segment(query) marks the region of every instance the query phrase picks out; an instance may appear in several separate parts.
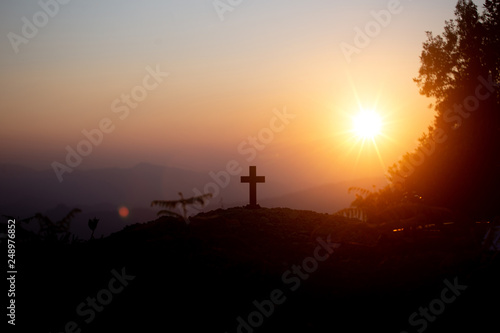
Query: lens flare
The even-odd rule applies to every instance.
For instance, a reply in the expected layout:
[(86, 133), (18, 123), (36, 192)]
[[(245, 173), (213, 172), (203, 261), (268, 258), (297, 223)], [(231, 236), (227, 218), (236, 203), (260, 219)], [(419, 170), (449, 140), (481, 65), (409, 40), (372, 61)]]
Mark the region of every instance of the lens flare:
[(121, 217), (124, 218), (128, 217), (129, 213), (130, 213), (128, 208), (124, 206), (120, 206), (122, 207), (119, 207), (118, 212)]

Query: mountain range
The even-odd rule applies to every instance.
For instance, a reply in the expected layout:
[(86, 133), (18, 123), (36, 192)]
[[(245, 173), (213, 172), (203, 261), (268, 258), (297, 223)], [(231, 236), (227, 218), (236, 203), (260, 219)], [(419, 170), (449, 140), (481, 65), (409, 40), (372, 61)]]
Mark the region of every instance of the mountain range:
[[(62, 219), (72, 208), (78, 208), (83, 211), (72, 220), (71, 231), (80, 237), (87, 238), (90, 234), (87, 224), (88, 219), (96, 217), (101, 221), (95, 233), (98, 237), (120, 230), (126, 225), (148, 221), (155, 219), (158, 209), (149, 207), (152, 200), (175, 200), (179, 198), (178, 193), (182, 192), (185, 198), (204, 192), (204, 188), (208, 183), (217, 184), (209, 174), (171, 167), (142, 163), (130, 168), (105, 168), (90, 170), (76, 170), (59, 183), (52, 170), (39, 171), (23, 166), (8, 164), (0, 164), (0, 214), (22, 218), (32, 216), (37, 213), (41, 213), (55, 220)], [(296, 209), (310, 210), (322, 213), (332, 213), (348, 206), (355, 196), (347, 192), (350, 186), (369, 188), (383, 186), (388, 183), (383, 177), (352, 180), (319, 186), (295, 192), (287, 185), (267, 180), (265, 186), (259, 192), (259, 204), (264, 207), (292, 207)], [(244, 205), (248, 203), (248, 185), (240, 183), (239, 176), (233, 176), (224, 188), (217, 186), (218, 192), (201, 211), (207, 211)], [(125, 217), (118, 215), (119, 207), (127, 207), (129, 214)], [(197, 211), (191, 211), (191, 215), (195, 215)]]

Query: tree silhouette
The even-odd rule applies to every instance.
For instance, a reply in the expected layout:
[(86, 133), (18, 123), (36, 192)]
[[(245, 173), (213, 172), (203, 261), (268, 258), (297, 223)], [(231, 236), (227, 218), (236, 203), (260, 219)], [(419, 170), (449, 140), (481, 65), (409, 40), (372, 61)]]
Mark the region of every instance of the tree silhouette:
[(474, 218), (491, 218), (496, 215), (499, 198), (498, 192), (500, 187), (500, 95), (498, 87), (500, 66), (499, 44), (500, 0), (486, 0), (483, 14), (479, 15), (477, 7), (472, 1), (459, 0), (456, 6), (455, 19), (446, 21), (443, 34), (436, 36), (427, 31), (427, 40), (423, 45), (420, 70), (415, 81), (420, 89), (421, 94), (434, 99), (434, 107), (436, 114), (434, 124), (421, 136), (419, 146), (415, 151), (408, 153), (396, 164), (389, 169), (391, 180), (401, 186), (404, 192), (415, 192), (421, 194), (428, 204), (442, 206), (461, 211)]
[[(211, 193), (185, 199), (182, 194), (183, 193), (179, 192), (180, 200), (172, 200), (168, 201), (160, 200), (156, 200), (151, 202), (151, 207), (158, 206), (166, 208), (167, 209), (161, 210), (156, 214), (159, 216), (171, 216), (179, 218), (188, 221), (187, 212), (186, 206), (190, 205), (199, 204), (204, 205), (206, 201), (212, 197)], [(179, 206), (182, 206), (183, 213), (182, 215), (177, 213), (172, 210)]]

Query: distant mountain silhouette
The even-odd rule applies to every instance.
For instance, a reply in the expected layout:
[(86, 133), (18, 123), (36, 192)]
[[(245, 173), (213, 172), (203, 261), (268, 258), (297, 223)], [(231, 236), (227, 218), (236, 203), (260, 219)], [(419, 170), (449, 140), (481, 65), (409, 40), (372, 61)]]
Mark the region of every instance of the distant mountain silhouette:
[(293, 207), (299, 209), (311, 210), (322, 213), (334, 213), (339, 210), (348, 207), (354, 199), (354, 194), (348, 194), (349, 187), (359, 187), (371, 189), (374, 184), (377, 188), (381, 188), (387, 184), (387, 180), (382, 177), (376, 177), (374, 178), (364, 178), (319, 186), (273, 198), (258, 200), (261, 205), (267, 207)]
[[(67, 176), (63, 182), (59, 183), (52, 170), (38, 171), (22, 166), (5, 164), (0, 166), (0, 183), (2, 187), (0, 194), (0, 213), (13, 216), (26, 217), (41, 213), (56, 218), (73, 208), (79, 208), (83, 211), (72, 222), (70, 231), (85, 239), (90, 235), (87, 224), (88, 219), (95, 217), (101, 219), (95, 233), (96, 238), (120, 230), (125, 225), (153, 219), (158, 209), (149, 207), (152, 200), (177, 200), (179, 191), (187, 197), (194, 195), (193, 188), (203, 191), (205, 184), (215, 181), (208, 174), (170, 167), (142, 163), (130, 168), (106, 168), (91, 170), (76, 170)], [(259, 204), (266, 207), (292, 207), (326, 213), (332, 213), (348, 206), (355, 196), (347, 194), (347, 189), (351, 186), (358, 186), (370, 188), (374, 185), (381, 186), (385, 184), (384, 178), (368, 178), (321, 186), (291, 193), (286, 185), (274, 182), (270, 178), (259, 193)], [(226, 188), (222, 189), (220, 194), (209, 202), (203, 211), (244, 205), (248, 203), (248, 190), (240, 181), (239, 177), (234, 176)], [(118, 215), (119, 206), (126, 206), (130, 211), (128, 218), (123, 218)]]
[[(84, 171), (76, 170), (67, 176), (63, 182), (59, 183), (51, 170), (37, 171), (26, 167), (14, 165), (0, 165), (0, 183), (2, 187), (0, 194), (0, 213), (13, 216), (27, 217), (39, 212), (56, 217), (71, 208), (77, 207), (82, 209), (82, 213), (73, 220), (71, 228), (74, 233), (83, 236), (88, 234), (87, 220), (95, 216), (101, 218), (101, 222), (96, 230), (96, 236), (119, 230), (126, 224), (147, 220), (155, 217), (155, 211), (149, 207), (151, 200), (166, 198), (177, 195), (178, 190), (188, 192), (194, 187), (206, 182), (207, 175), (191, 171), (142, 163), (132, 168), (109, 168)], [(131, 212), (125, 220), (118, 215), (119, 206), (126, 206)]]

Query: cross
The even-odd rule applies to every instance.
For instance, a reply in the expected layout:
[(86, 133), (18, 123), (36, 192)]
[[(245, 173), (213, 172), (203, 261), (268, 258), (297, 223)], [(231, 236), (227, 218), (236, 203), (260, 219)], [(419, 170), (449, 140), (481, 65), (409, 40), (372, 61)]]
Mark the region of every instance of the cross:
[(251, 208), (255, 208), (260, 207), (257, 205), (256, 192), (256, 187), (257, 183), (265, 183), (265, 176), (257, 176), (256, 173), (256, 166), (251, 166), (250, 165), (249, 170), (250, 175), (248, 176), (241, 176), (241, 182), (244, 183), (249, 183), (250, 185), (250, 202), (249, 207)]

